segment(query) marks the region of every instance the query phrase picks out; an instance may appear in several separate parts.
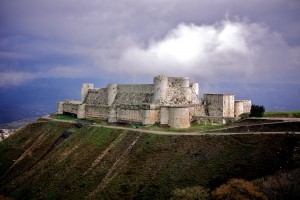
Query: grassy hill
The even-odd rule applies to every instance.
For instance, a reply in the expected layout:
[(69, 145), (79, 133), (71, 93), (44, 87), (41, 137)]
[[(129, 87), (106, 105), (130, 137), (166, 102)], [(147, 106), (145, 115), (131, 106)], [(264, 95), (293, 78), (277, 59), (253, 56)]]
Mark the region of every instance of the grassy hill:
[(300, 110), (295, 110), (293, 111), (272, 111), (266, 112), (264, 113), (264, 117), (292, 117), (299, 118), (300, 116)]
[[(292, 134), (274, 135), (241, 135), (217, 136), (213, 135), (203, 136), (173, 136), (146, 134), (137, 132), (89, 126), (77, 127), (73, 124), (61, 122), (40, 121), (29, 125), (17, 132), (8, 139), (0, 143), (0, 194), (17, 199), (167, 199), (171, 198), (174, 190), (178, 188), (186, 188), (196, 186), (202, 186), (212, 191), (231, 178), (240, 178), (252, 181), (259, 185), (263, 184), (265, 178), (281, 172), (290, 172), (299, 168), (300, 160), (300, 136)], [(296, 179), (300, 177), (292, 177)]]

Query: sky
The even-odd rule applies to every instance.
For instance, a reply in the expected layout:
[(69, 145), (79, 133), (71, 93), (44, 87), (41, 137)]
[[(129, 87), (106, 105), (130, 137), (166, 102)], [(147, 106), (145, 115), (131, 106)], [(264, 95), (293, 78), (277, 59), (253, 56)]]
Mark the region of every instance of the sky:
[(30, 109), (34, 108), (54, 112), (56, 108), (56, 103), (65, 99), (80, 99), (80, 89), (83, 82), (94, 82), (96, 87), (104, 87), (109, 83), (151, 83), (155, 75), (178, 76), (188, 76), (192, 82), (198, 82), (200, 86), (200, 93), (234, 93), (237, 99), (251, 99), (254, 104), (264, 105), (267, 110), (289, 110), (300, 109), (300, 4), (300, 0), (270, 0), (266, 1), (256, 0), (247, 1), (233, 0), (141, 0), (62, 0), (58, 1), (46, 0), (0, 0), (0, 106), (14, 105)]

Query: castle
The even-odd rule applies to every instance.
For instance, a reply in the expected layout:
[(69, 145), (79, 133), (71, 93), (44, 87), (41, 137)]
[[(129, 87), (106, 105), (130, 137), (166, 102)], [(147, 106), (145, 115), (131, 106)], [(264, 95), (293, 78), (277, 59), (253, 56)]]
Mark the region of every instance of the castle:
[(72, 114), (77, 116), (77, 118), (96, 118), (108, 120), (108, 123), (126, 122), (133, 123), (140, 123), (144, 125), (149, 125), (158, 123), (162, 126), (169, 126), (175, 128), (186, 128), (190, 127), (191, 122), (195, 121), (199, 123), (205, 123), (208, 121), (223, 124), (234, 120), (242, 113), (250, 112), (251, 104), (251, 100), (235, 100), (234, 94), (204, 94), (203, 98), (199, 100), (199, 87), (198, 83), (190, 83), (189, 77), (177, 77), (155, 76), (153, 84), (110, 84), (105, 88), (94, 88), (94, 84), (84, 83), (82, 87), (82, 97), (81, 101), (66, 100), (58, 103), (58, 114)]

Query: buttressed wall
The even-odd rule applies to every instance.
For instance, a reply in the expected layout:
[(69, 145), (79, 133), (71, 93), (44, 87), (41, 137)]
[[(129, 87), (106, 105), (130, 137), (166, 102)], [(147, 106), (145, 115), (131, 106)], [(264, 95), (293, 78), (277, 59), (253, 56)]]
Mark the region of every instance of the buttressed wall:
[[(234, 94), (205, 94), (202, 102), (199, 98), (199, 83), (190, 83), (189, 77), (177, 77), (155, 76), (152, 84), (110, 84), (105, 88), (94, 88), (94, 85), (90, 83), (84, 83), (82, 87), (82, 92), (81, 101), (73, 101), (67, 100), (58, 104), (58, 113), (70, 113), (75, 115), (79, 118), (96, 118), (108, 120), (109, 123), (123, 122), (132, 123), (140, 123), (145, 125), (158, 123), (176, 128), (188, 128), (194, 116), (231, 117), (235, 116)], [(243, 110), (248, 110), (251, 100), (243, 100)], [(239, 108), (238, 112), (242, 111)]]

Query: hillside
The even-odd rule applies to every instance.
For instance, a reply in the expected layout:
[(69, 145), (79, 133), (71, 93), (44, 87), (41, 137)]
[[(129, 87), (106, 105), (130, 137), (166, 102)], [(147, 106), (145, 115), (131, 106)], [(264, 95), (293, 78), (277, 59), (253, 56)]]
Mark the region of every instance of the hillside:
[[(198, 136), (175, 136), (147, 134), (125, 130), (120, 130), (89, 126), (77, 127), (71, 123), (44, 121), (40, 121), (29, 125), (18, 131), (6, 140), (0, 143), (0, 194), (17, 199), (134, 199), (169, 199), (176, 188), (185, 188), (200, 185), (212, 190), (224, 183), (231, 178), (242, 178), (249, 181), (254, 180), (261, 183), (267, 176), (282, 172), (297, 171), (300, 167), (300, 136), (292, 134), (260, 135), (236, 135), (220, 136), (216, 135)], [(299, 181), (299, 176), (293, 176), (294, 181)]]

